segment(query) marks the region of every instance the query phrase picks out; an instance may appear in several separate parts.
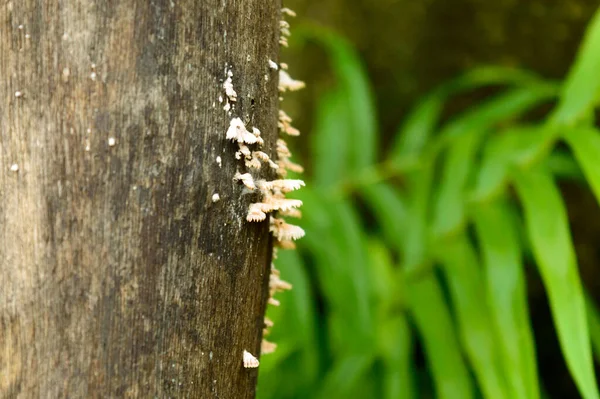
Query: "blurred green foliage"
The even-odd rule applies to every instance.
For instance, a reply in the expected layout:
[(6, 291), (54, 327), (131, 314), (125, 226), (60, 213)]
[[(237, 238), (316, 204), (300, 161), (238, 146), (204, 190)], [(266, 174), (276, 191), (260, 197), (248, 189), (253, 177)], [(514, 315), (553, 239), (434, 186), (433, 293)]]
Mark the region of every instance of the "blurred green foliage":
[[(535, 341), (528, 309), (525, 267), (536, 266), (543, 280), (564, 360), (582, 398), (599, 399), (591, 349), (600, 355), (600, 312), (582, 286), (564, 201), (556, 181), (571, 179), (586, 184), (600, 202), (600, 133), (595, 122), (595, 109), (600, 103), (600, 12), (594, 16), (568, 75), (562, 82), (549, 81), (520, 70), (492, 67), (476, 69), (443, 85), (418, 102), (397, 132), (395, 144), (380, 156), (375, 111), (365, 71), (355, 51), (342, 39), (324, 30), (304, 31), (304, 37), (326, 48), (337, 84), (320, 98), (312, 141), (312, 162), (307, 186), (296, 195), (304, 201), (302, 225), (307, 233), (296, 251), (281, 251), (276, 263), (284, 278), (294, 284), (294, 290), (279, 295), (282, 306), (268, 311), (275, 325), (268, 339), (279, 344), (276, 352), (261, 358), (258, 398), (341, 398), (527, 398), (554, 397), (544, 389), (538, 376)], [(446, 121), (444, 108), (453, 97), (484, 88), (493, 88), (493, 95)]]

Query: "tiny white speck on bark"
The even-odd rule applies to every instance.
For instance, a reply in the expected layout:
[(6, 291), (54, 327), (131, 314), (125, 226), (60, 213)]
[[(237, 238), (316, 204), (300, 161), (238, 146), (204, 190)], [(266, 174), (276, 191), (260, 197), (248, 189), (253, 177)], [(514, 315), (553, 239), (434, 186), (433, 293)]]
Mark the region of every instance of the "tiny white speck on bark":
[(222, 167), (222, 160), (220, 156), (217, 156), (216, 159), (216, 161), (219, 167)]
[(15, 163), (10, 166), (10, 170), (13, 172), (17, 172), (19, 169), (19, 168), (18, 164)]
[(16, 91), (15, 94), (14, 94), (16, 98), (18, 98), (22, 97), (22, 92), (20, 91)]
[(220, 199), (220, 197), (218, 193), (214, 193), (216, 194), (213, 194), (212, 198), (212, 202), (215, 203), (219, 201)]
[(116, 144), (116, 139), (114, 137), (110, 137), (108, 140), (108, 145), (112, 147), (113, 146)]

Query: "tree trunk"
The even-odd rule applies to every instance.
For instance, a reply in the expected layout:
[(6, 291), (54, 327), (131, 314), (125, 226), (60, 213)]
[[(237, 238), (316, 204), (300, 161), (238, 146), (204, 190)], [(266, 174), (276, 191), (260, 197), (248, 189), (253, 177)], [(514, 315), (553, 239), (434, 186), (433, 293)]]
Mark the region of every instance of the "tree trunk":
[[(277, 133), (277, 74), (268, 66), (268, 59), (278, 60), (279, 3), (271, 0), (96, 0), (13, 0), (0, 6), (0, 398), (106, 398), (110, 397), (253, 398), (258, 371), (242, 367), (242, 354), (245, 349), (258, 357), (272, 250), (267, 222), (249, 224), (244, 218), (252, 198), (232, 179), (241, 162), (233, 156), (238, 147), (224, 139), (233, 116), (262, 130), (266, 151), (272, 155)], [(223, 83), (230, 68), (238, 98), (230, 114), (223, 110)]]

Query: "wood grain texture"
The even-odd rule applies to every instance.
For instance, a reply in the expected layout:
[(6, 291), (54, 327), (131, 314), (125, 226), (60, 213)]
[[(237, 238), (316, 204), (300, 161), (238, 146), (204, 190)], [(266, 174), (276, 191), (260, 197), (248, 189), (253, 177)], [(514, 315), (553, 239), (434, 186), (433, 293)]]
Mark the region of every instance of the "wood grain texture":
[[(279, 2), (269, 0), (13, 0), (0, 3), (0, 398), (107, 398), (112, 397), (169, 398), (254, 398), (257, 371), (241, 367), (244, 348), (258, 356), (272, 249), (267, 222), (250, 224), (244, 220), (251, 197), (231, 177), (244, 166), (233, 157), (238, 146), (225, 141), (225, 132), (233, 115), (262, 130), (266, 151), (272, 155), (277, 133), (277, 74), (268, 67), (268, 59), (278, 60)], [(238, 102), (230, 117), (217, 98), (225, 96), (222, 83), (226, 76), (226, 65), (231, 67)], [(213, 204), (212, 194), (219, 193), (221, 200)]]

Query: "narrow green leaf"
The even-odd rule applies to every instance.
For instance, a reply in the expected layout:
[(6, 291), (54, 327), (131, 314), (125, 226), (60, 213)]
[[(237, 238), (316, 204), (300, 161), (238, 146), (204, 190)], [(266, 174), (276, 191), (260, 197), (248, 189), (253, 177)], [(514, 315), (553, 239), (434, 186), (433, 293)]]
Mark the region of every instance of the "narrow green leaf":
[(512, 68), (496, 67), (492, 66), (474, 69), (439, 87), (430, 93), (411, 110), (396, 135), (397, 139), (392, 148), (389, 159), (395, 164), (402, 164), (406, 157), (417, 157), (422, 151), (426, 143), (435, 130), (441, 116), (444, 104), (450, 96), (461, 92), (475, 89), (486, 86), (501, 85), (513, 85), (535, 89), (542, 88), (549, 91), (555, 92), (553, 84), (543, 81), (531, 73)]
[[(349, 152), (348, 165), (348, 170), (357, 173), (373, 163), (377, 154), (377, 133), (376, 112), (367, 73), (356, 51), (345, 39), (329, 30), (316, 28), (311, 31), (302, 33), (326, 49), (340, 93), (343, 93), (345, 106), (348, 108), (345, 116), (347, 120), (347, 127), (344, 134), (336, 136), (338, 140), (347, 142)], [(334, 151), (334, 146), (329, 151)]]
[(338, 399), (352, 397), (353, 389), (357, 388), (366, 372), (373, 363), (374, 359), (371, 353), (349, 355), (337, 361), (333, 366), (327, 375), (325, 375), (320, 393), (318, 397), (323, 399), (340, 398)]
[(525, 279), (518, 240), (518, 234), (512, 221), (513, 217), (504, 203), (490, 203), (481, 206), (475, 213), (475, 225), (484, 260), (485, 272), (485, 283), (493, 318), (497, 328), (504, 369), (511, 391), (511, 398), (535, 399), (539, 398), (537, 371), (533, 335), (528, 313), (527, 294), (525, 284)]
[(467, 237), (463, 234), (454, 237), (450, 242), (440, 243), (436, 253), (443, 265), (443, 269), (449, 288), (453, 304), (457, 317), (462, 345), (465, 349), (485, 398), (493, 399), (510, 398), (503, 373), (497, 339), (486, 296), (481, 269), (475, 252)]
[(410, 313), (421, 339), (436, 388), (437, 398), (442, 399), (469, 399), (475, 396), (473, 384), (461, 353), (459, 342), (456, 336), (451, 314), (448, 308), (439, 282), (434, 274), (429, 274), (418, 280), (408, 280), (406, 286), (409, 299), (409, 305)]
[(516, 189), (524, 208), (527, 231), (538, 267), (548, 294), (550, 305), (560, 344), (568, 367), (582, 396), (586, 399), (599, 399), (592, 361), (589, 333), (586, 318), (584, 296), (579, 275), (565, 208), (559, 191), (552, 179), (547, 173), (537, 170), (530, 170), (516, 175)]
[[(306, 188), (298, 192), (298, 197), (304, 201), (302, 225), (306, 231), (306, 236), (298, 243), (308, 249), (315, 260), (315, 272), (328, 308), (331, 312), (330, 327), (330, 340), (334, 353), (340, 353), (365, 347), (365, 343), (373, 343), (373, 315), (369, 304), (371, 288), (371, 284), (367, 270), (368, 264), (368, 257), (365, 237), (356, 211), (347, 200), (336, 200)], [(353, 334), (347, 334), (348, 329), (353, 330)]]
[(585, 118), (597, 103), (600, 87), (600, 76), (597, 71), (600, 71), (600, 36), (600, 8), (595, 14), (588, 26), (582, 43), (579, 50), (575, 61), (570, 70), (563, 88), (559, 103), (550, 119), (551, 123), (563, 125), (571, 125)]
[(428, 220), (430, 206), (430, 193), (432, 188), (434, 171), (433, 163), (426, 163), (422, 169), (414, 173), (409, 176), (409, 193), (410, 193), (407, 224), (411, 229), (410, 234), (404, 235), (400, 241), (402, 246), (402, 253), (404, 256), (404, 267), (408, 273), (418, 273), (425, 266), (428, 250), (429, 229)]
[(437, 192), (434, 209), (434, 219), (432, 229), (433, 236), (437, 238), (451, 234), (459, 230), (465, 223), (465, 189), (479, 144), (481, 140), (481, 134), (475, 131), (458, 139), (457, 139), (449, 149), (445, 157), (441, 181)]
[(521, 116), (535, 107), (552, 98), (556, 95), (556, 90), (553, 86), (540, 84), (532, 87), (522, 87), (508, 90), (500, 94), (472, 109), (458, 116), (445, 126), (440, 134), (440, 138), (436, 144), (437, 147), (441, 147), (458, 137), (473, 131), (478, 131), (483, 133), (503, 122), (509, 122)]
[(550, 151), (554, 142), (554, 133), (543, 126), (515, 126), (505, 130), (500, 134), (495, 135), (486, 143), (481, 163), (474, 188), (470, 195), (470, 201), (481, 202), (490, 201), (502, 192), (509, 180), (512, 168), (516, 166), (527, 166), (532, 164)]
[(348, 114), (348, 109), (345, 103), (345, 95), (338, 90), (325, 93), (321, 99), (317, 108), (317, 113), (315, 121), (315, 127), (312, 133), (312, 150), (314, 155), (313, 160), (314, 165), (313, 174), (314, 181), (315, 186), (324, 187), (330, 187), (335, 184), (347, 174), (348, 161), (349, 157), (349, 141), (341, 138), (346, 136), (349, 127)]
[(381, 323), (378, 343), (385, 368), (385, 373), (383, 377), (384, 399), (410, 399), (417, 398), (416, 390), (412, 374), (415, 367), (412, 361), (413, 349), (413, 341), (411, 331), (405, 316), (391, 317), (389, 315)]
[(598, 202), (600, 203), (600, 169), (597, 162), (600, 160), (600, 131), (592, 128), (578, 128), (576, 129), (570, 129), (566, 131), (563, 137), (571, 148), (578, 162), (582, 169), (587, 180), (591, 187)]
[(420, 154), (430, 136), (434, 131), (442, 112), (445, 96), (438, 91), (431, 94), (421, 101), (408, 116), (396, 135), (397, 138), (391, 153), (390, 159), (393, 164), (398, 165), (402, 163), (404, 159), (411, 156), (416, 157)]
[(600, 362), (600, 312), (593, 298), (587, 292), (586, 297), (586, 311), (588, 319), (587, 318), (590, 331), (591, 341), (595, 356), (596, 360)]
[(408, 205), (406, 200), (397, 189), (386, 183), (376, 183), (361, 187), (361, 193), (362, 197), (374, 214), (378, 222), (378, 226), (383, 230), (384, 236), (390, 243), (400, 242), (406, 234), (406, 220), (408, 216)]

